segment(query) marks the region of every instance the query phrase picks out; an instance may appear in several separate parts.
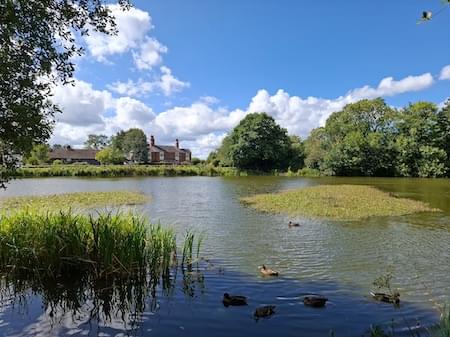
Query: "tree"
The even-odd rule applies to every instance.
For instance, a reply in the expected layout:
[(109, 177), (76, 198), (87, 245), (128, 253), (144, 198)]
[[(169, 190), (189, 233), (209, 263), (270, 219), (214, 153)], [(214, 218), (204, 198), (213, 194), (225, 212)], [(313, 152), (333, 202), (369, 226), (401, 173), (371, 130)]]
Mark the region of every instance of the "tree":
[(121, 164), (125, 161), (125, 157), (117, 150), (114, 149), (110, 147), (106, 147), (98, 152), (94, 158), (102, 164)]
[(418, 102), (413, 104), (409, 104), (406, 108), (400, 110), (396, 116), (395, 124), (398, 131), (398, 134), (395, 140), (395, 144), (398, 154), (396, 162), (397, 174), (403, 176), (443, 176), (447, 170), (448, 166), (448, 151), (450, 124), (445, 112), (445, 108), (438, 112), (438, 108), (435, 104), (427, 102)]
[(99, 150), (104, 148), (108, 146), (109, 144), (109, 140), (107, 136), (102, 134), (98, 135), (93, 134), (89, 134), (87, 139), (84, 144), (86, 148)]
[(304, 167), (305, 155), (305, 151), (304, 144), (299, 136), (291, 136), (289, 137), (290, 143), (290, 148), (289, 148), (287, 160), (286, 165), (288, 167), (293, 171), (297, 171), (302, 168)]
[[(116, 31), (116, 26), (108, 8), (99, 0), (1, 0), (0, 5), (0, 151), (0, 186), (5, 188), (5, 184), (17, 165), (17, 157), (31, 151), (33, 144), (45, 142), (50, 136), (54, 122), (53, 115), (61, 110), (50, 99), (52, 86), (59, 83), (66, 84), (70, 82), (74, 71), (73, 57), (82, 54), (83, 49), (77, 45), (75, 35), (87, 35), (92, 30), (113, 35)], [(118, 0), (124, 10), (129, 5), (127, 0)]]
[(285, 168), (289, 154), (291, 142), (287, 135), (287, 131), (279, 126), (274, 119), (265, 113), (253, 113), (247, 115), (232, 131), (230, 135), (225, 138), (218, 152), (221, 162), (230, 163), (237, 168), (246, 169), (266, 170)]
[(49, 160), (49, 153), (50, 147), (46, 144), (37, 144), (35, 145), (34, 145), (30, 153), (27, 157), (26, 159), (26, 163), (32, 165), (39, 165), (47, 163)]
[(144, 132), (140, 129), (136, 128), (133, 128), (126, 131), (120, 131), (113, 137), (111, 142), (112, 148), (122, 153), (127, 159), (137, 163), (144, 163), (148, 161), (148, 146), (147, 139)]

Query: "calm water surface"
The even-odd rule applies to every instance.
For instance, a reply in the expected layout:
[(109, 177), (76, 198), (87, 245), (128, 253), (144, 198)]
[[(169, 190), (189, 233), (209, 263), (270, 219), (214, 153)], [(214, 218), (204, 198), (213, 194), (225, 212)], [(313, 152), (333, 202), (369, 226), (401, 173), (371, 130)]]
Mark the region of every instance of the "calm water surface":
[[(307, 336), (328, 336), (331, 329), (337, 336), (361, 336), (371, 324), (392, 325), (393, 318), (398, 335), (408, 335), (405, 327), (414, 327), (418, 324), (429, 325), (438, 319), (438, 306), (450, 302), (450, 180), (375, 178), (319, 178), (253, 177), (225, 178), (193, 177), (151, 178), (92, 179), (68, 178), (28, 179), (13, 182), (0, 196), (49, 194), (82, 191), (132, 190), (151, 195), (151, 202), (138, 208), (153, 220), (172, 226), (182, 235), (188, 229), (203, 231), (208, 235), (201, 253), (214, 263), (200, 263), (196, 272), (177, 275), (169, 295), (161, 289), (152, 303), (150, 298), (142, 315), (130, 315), (131, 310), (116, 310), (108, 317), (92, 318), (92, 304), (89, 299), (76, 311), (62, 310), (50, 313), (45, 297), (40, 291), (31, 291), (19, 299), (4, 299), (0, 309), (0, 336), (122, 336), (127, 335), (150, 336), (239, 336), (264, 335)], [(338, 222), (297, 218), (302, 227), (289, 229), (286, 223), (292, 219), (279, 215), (269, 215), (243, 206), (238, 200), (245, 196), (320, 184), (344, 184), (372, 185), (400, 196), (425, 201), (443, 212), (398, 217), (376, 218), (353, 222)], [(394, 286), (400, 289), (402, 300), (401, 308), (373, 302), (367, 295), (375, 278), (392, 271)], [(305, 308), (300, 299), (309, 292), (323, 294), (331, 300), (325, 309)], [(220, 301), (225, 291), (249, 296), (248, 307), (224, 308)], [(251, 316), (256, 306), (267, 304), (277, 305), (276, 314), (269, 319), (254, 321)], [(260, 278), (256, 267), (264, 263), (277, 269), (282, 276), (277, 279)]]

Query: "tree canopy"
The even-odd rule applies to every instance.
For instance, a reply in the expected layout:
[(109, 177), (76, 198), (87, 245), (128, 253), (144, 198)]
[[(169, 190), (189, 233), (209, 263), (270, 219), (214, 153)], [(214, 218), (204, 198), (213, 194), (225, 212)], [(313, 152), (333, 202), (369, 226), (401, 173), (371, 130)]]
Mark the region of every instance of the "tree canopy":
[(127, 159), (137, 163), (144, 163), (148, 161), (148, 147), (147, 138), (143, 130), (137, 128), (133, 128), (126, 131), (119, 131), (116, 135), (112, 137), (111, 143), (113, 149), (123, 154)]
[(105, 135), (100, 134), (100, 135), (93, 134), (89, 134), (87, 139), (84, 144), (86, 148), (99, 150), (104, 148), (108, 146), (110, 141), (109, 142), (109, 138)]
[(305, 163), (307, 167), (320, 170), (326, 174), (341, 175), (386, 176), (439, 177), (444, 176), (449, 173), (450, 139), (450, 120), (448, 116), (449, 103), (445, 105), (440, 111), (435, 104), (427, 102), (418, 102), (398, 110), (389, 107), (382, 98), (371, 100), (363, 100), (346, 106), (340, 111), (333, 113), (326, 122), (325, 127), (313, 130), (305, 143), (306, 158)]
[[(298, 138), (289, 139), (286, 129), (282, 128), (275, 122), (273, 118), (265, 113), (251, 113), (246, 116), (232, 131), (223, 141), (221, 146), (218, 151), (210, 155), (209, 162), (226, 166), (233, 166), (242, 169), (263, 170), (263, 171), (286, 168), (291, 164), (297, 160), (296, 164), (303, 161), (303, 151)], [(296, 142), (296, 146), (292, 147), (292, 141)]]
[[(91, 30), (113, 35), (116, 31), (114, 20), (108, 8), (99, 0), (2, 0), (0, 4), (0, 164), (0, 186), (5, 187), (8, 176), (16, 166), (17, 156), (28, 153), (36, 143), (44, 143), (51, 135), (54, 114), (61, 110), (50, 100), (52, 86), (59, 83), (66, 84), (70, 82), (74, 71), (73, 57), (83, 53), (83, 49), (77, 44), (76, 36), (89, 34)], [(128, 7), (128, 0), (118, 0), (124, 9)]]

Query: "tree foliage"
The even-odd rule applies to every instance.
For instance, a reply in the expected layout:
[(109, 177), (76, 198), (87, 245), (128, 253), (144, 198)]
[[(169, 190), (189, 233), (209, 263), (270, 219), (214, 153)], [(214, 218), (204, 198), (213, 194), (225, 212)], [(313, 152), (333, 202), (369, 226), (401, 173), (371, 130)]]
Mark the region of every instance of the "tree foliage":
[(126, 131), (121, 131), (116, 134), (111, 140), (112, 148), (119, 152), (123, 154), (127, 159), (137, 163), (146, 163), (148, 160), (148, 147), (147, 138), (143, 130), (137, 128), (133, 128)]
[(340, 111), (334, 113), (328, 118), (325, 127), (313, 130), (305, 143), (306, 158), (305, 163), (307, 167), (320, 170), (326, 174), (343, 175), (382, 176), (442, 177), (449, 173), (450, 139), (450, 121), (448, 117), (449, 104), (439, 111), (435, 104), (427, 102), (418, 102), (398, 110), (389, 107), (381, 98), (372, 100), (363, 100), (346, 106)]
[(104, 148), (108, 146), (109, 144), (109, 138), (105, 135), (100, 134), (100, 135), (93, 134), (89, 134), (87, 139), (84, 144), (86, 148), (99, 150)]
[(273, 118), (265, 113), (253, 113), (247, 115), (232, 131), (223, 141), (221, 147), (214, 153), (210, 155), (208, 162), (218, 165), (227, 166), (233, 166), (242, 169), (264, 170), (263, 171), (286, 168), (290, 165), (301, 166), (303, 159), (303, 147), (298, 137), (289, 138), (287, 134), (287, 130), (282, 128), (275, 122)]
[[(0, 156), (0, 185), (4, 186), (8, 176), (17, 164), (17, 156), (30, 152), (34, 143), (44, 143), (51, 135), (54, 114), (61, 110), (50, 100), (52, 86), (58, 83), (66, 84), (70, 82), (74, 71), (73, 57), (82, 54), (83, 50), (77, 45), (76, 36), (89, 34), (90, 30), (111, 34), (116, 32), (114, 21), (107, 6), (100, 0), (4, 0), (0, 2)], [(126, 0), (119, 0), (124, 9), (129, 5)]]
[(125, 158), (122, 153), (115, 149), (111, 147), (107, 147), (97, 152), (97, 153), (95, 157), (96, 160), (102, 164), (106, 165), (109, 164), (122, 164), (125, 160)]
[(49, 160), (49, 155), (50, 147), (46, 144), (37, 144), (35, 145), (34, 145), (30, 153), (27, 157), (26, 159), (26, 163), (32, 165), (39, 165), (47, 163)]

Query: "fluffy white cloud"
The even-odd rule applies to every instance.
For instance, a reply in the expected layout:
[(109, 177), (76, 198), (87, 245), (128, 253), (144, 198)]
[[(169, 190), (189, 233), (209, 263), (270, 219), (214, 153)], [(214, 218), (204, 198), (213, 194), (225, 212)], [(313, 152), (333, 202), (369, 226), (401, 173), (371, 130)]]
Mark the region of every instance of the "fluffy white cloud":
[(79, 80), (75, 80), (73, 85), (58, 85), (53, 90), (53, 101), (58, 104), (63, 112), (62, 114), (56, 116), (57, 121), (75, 126), (85, 126), (102, 123), (102, 117), (106, 110), (113, 105), (111, 92), (95, 90), (92, 88), (92, 84)]
[(387, 96), (391, 96), (407, 92), (419, 91), (427, 88), (431, 86), (434, 82), (433, 77), (430, 73), (426, 73), (418, 76), (409, 76), (397, 81), (391, 77), (387, 77), (381, 80), (377, 88), (373, 88), (366, 86), (350, 91), (347, 95), (352, 99), (373, 98)]
[(440, 74), (439, 79), (442, 80), (450, 80), (450, 65), (446, 65), (448, 66), (443, 67)]
[(125, 11), (121, 9), (119, 5), (108, 5), (112, 15), (115, 17), (118, 33), (115, 35), (107, 35), (99, 32), (91, 31), (89, 35), (84, 38), (87, 48), (92, 56), (93, 56), (99, 61), (106, 61), (106, 57), (110, 55), (124, 53), (140, 46), (140, 45), (145, 39), (147, 34), (152, 28), (151, 18), (149, 13), (133, 7)]
[(178, 92), (190, 86), (190, 82), (184, 82), (180, 80), (173, 76), (171, 70), (167, 67), (162, 65), (161, 69), (162, 75), (160, 81), (158, 81), (156, 85), (157, 85), (164, 94), (166, 96), (170, 96), (173, 92)]
[[(297, 134), (304, 137), (314, 128), (324, 124), (330, 114), (341, 109), (347, 104), (366, 98), (370, 99), (381, 96), (389, 96), (428, 88), (434, 81), (429, 73), (418, 76), (411, 76), (398, 80), (388, 77), (382, 80), (376, 88), (366, 86), (349, 91), (346, 95), (331, 99), (312, 97), (302, 98), (298, 96), (292, 96), (283, 90), (279, 90), (272, 96), (266, 89), (259, 90), (245, 109), (229, 110), (218, 105), (219, 101), (213, 97), (202, 97), (191, 105), (174, 107), (157, 114), (142, 102), (130, 97), (113, 98), (110, 92), (94, 90), (90, 84), (81, 81), (72, 90), (63, 89), (55, 94), (55, 98), (65, 103), (65, 111), (56, 128), (54, 139), (59, 139), (63, 143), (82, 144), (88, 133), (102, 133), (111, 135), (121, 129), (140, 126), (147, 134), (155, 134), (158, 143), (172, 143), (176, 137), (181, 139), (183, 147), (190, 147), (195, 156), (204, 157), (212, 150), (218, 146), (227, 132), (236, 125), (248, 113), (265, 111), (292, 134)], [(84, 103), (88, 108), (83, 109), (92, 113), (92, 123), (85, 119), (81, 124), (78, 118), (83, 118), (80, 107)], [(122, 88), (116, 86), (116, 92), (131, 95), (132, 82), (124, 84)], [(163, 74), (170, 75), (170, 71), (161, 69)], [(108, 109), (115, 109), (115, 113), (111, 114)]]
[(133, 57), (136, 67), (140, 70), (147, 70), (162, 63), (162, 54), (168, 51), (167, 47), (163, 45), (158, 41), (156, 39), (147, 37), (145, 41), (141, 43), (140, 48), (138, 52), (133, 52)]
[(154, 81), (144, 81), (142, 78), (137, 81), (133, 81), (129, 79), (127, 82), (115, 82), (107, 87), (113, 91), (123, 95), (134, 96), (143, 96), (148, 93), (157, 92), (162, 92), (166, 96), (170, 96), (174, 93), (179, 92), (186, 88), (190, 87), (190, 83), (182, 81), (173, 76), (171, 70), (165, 66), (160, 67), (161, 74), (160, 78)]

